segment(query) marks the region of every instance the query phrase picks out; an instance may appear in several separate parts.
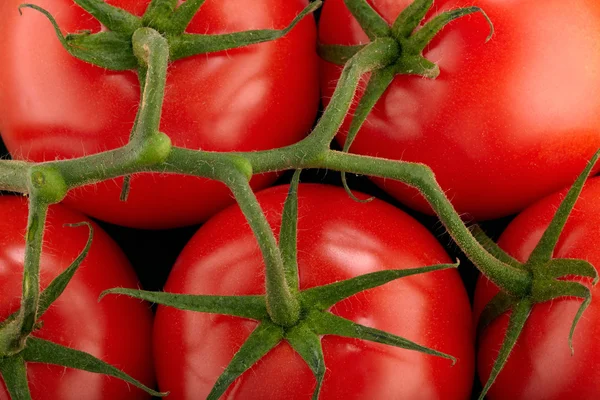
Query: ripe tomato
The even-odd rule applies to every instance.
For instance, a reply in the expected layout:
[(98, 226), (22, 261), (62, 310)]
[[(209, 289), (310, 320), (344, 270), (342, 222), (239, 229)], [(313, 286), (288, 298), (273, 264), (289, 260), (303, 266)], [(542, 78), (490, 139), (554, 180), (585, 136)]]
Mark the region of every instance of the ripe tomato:
[[(378, 288), (363, 292), (334, 306), (332, 312), (363, 324), (387, 331), (455, 356), (459, 360), (453, 368), (448, 360), (411, 351), (345, 338), (325, 336), (322, 340), (327, 370), (320, 399), (390, 399), (394, 398), (445, 399), (467, 399), (471, 390), (473, 366), (473, 339), (468, 300), (457, 271), (447, 270), (401, 279)], [(301, 290), (384, 269), (410, 268), (450, 262), (444, 250), (428, 231), (409, 216), (382, 201), (360, 204), (350, 199), (342, 189), (320, 185), (300, 185), (299, 196), (298, 257)], [(225, 367), (256, 325), (252, 320), (191, 312), (159, 306), (155, 320), (154, 349), (159, 387), (170, 391), (172, 399), (188, 399), (206, 396)], [(178, 259), (165, 287), (166, 292), (195, 294), (244, 295), (264, 293), (264, 267), (257, 243), (238, 207), (230, 207), (207, 222), (190, 241)], [(283, 342), (236, 381), (224, 397), (230, 399), (310, 399), (316, 382), (309, 368), (287, 343)], [(278, 234), (282, 209), (288, 188), (282, 185), (259, 193), (258, 198), (274, 231)]]
[[(34, 336), (89, 353), (119, 368), (144, 383), (151, 386), (153, 381), (151, 349), (151, 331), (152, 313), (145, 303), (123, 297), (110, 296), (98, 302), (99, 293), (109, 288), (123, 286), (136, 288), (139, 284), (125, 256), (113, 241), (98, 226), (94, 224), (94, 238), (89, 253), (65, 291), (42, 317), (43, 327), (34, 332)], [(117, 379), (83, 371), (45, 364), (27, 363), (27, 372), (33, 400), (54, 400), (149, 399), (150, 395)], [(0, 308), (0, 321), (19, 309), (21, 297), (27, 209), (26, 199), (3, 195), (0, 199)], [(45, 287), (58, 275), (67, 268), (85, 246), (89, 231), (84, 227), (64, 227), (63, 224), (85, 221), (85, 217), (59, 205), (50, 207), (44, 241), (41, 265), (41, 286)], [(0, 400), (6, 400), (10, 398), (0, 377)]]
[[(483, 16), (476, 14), (454, 21), (440, 33), (425, 50), (424, 56), (439, 65), (441, 73), (437, 79), (431, 80), (416, 76), (397, 76), (371, 113), (351, 148), (351, 152), (424, 163), (431, 167), (457, 209), (477, 219), (490, 219), (514, 213), (573, 181), (600, 144), (600, 75), (600, 2), (593, 0), (524, 0), (519, 2), (490, 0), (437, 0), (427, 18), (443, 11), (468, 5), (482, 7), (493, 22), (496, 31), (491, 41), (485, 43), (490, 28)], [(321, 42), (347, 45), (369, 42), (368, 38), (346, 8), (342, 0), (327, 0), (321, 13), (319, 33)], [(421, 211), (429, 209), (422, 197), (403, 185), (390, 181), (376, 180), (377, 184), (406, 204)], [(369, 0), (371, 4), (390, 25), (411, 0)], [(321, 84), (325, 101), (330, 97), (341, 68), (323, 60)], [(348, 122), (337, 138), (342, 144), (345, 140)]]
[[(574, 354), (572, 357), (568, 342), (569, 330), (582, 299), (566, 298), (536, 305), (507, 363), (489, 392), (489, 399), (542, 399), (546, 400), (571, 399), (596, 399), (600, 390), (600, 344), (597, 339), (600, 334), (600, 287), (596, 286), (592, 288), (593, 301), (577, 325), (573, 338)], [(597, 244), (600, 236), (600, 178), (594, 178), (587, 183), (563, 231), (553, 257), (587, 260), (598, 268), (600, 264), (600, 248)], [(499, 245), (516, 259), (523, 262), (527, 259), (548, 225), (566, 192), (561, 192), (546, 198), (521, 213), (509, 226), (499, 240)], [(508, 315), (503, 315), (487, 327), (480, 339), (478, 361), (479, 376), (485, 381), (490, 373), (491, 367), (498, 353), (508, 321)], [(477, 285), (474, 306), (477, 317), (485, 305), (499, 290), (487, 280), (480, 280)]]
[[(314, 22), (310, 15), (282, 39), (241, 49), (193, 57), (172, 63), (168, 72), (166, 93), (160, 129), (170, 136), (175, 146), (215, 151), (247, 151), (281, 147), (297, 141), (306, 134), (314, 120), (318, 103), (317, 57), (315, 50), (316, 36)], [(50, 24), (40, 13), (25, 8), (21, 17), (17, 9), (22, 0), (5, 0), (0, 3), (0, 45), (4, 50), (0, 56), (0, 131), (8, 149), (14, 158), (36, 161), (72, 158), (120, 147), (128, 141), (139, 100), (139, 86), (134, 72), (116, 73), (87, 64), (72, 57), (62, 48)], [(142, 174), (134, 176), (128, 202), (119, 202), (122, 178), (74, 190), (66, 202), (91, 216), (122, 225), (147, 228), (165, 228), (200, 222), (233, 201), (228, 189), (220, 183), (191, 177)], [(188, 28), (189, 33), (219, 34), (254, 29), (283, 28), (308, 4), (307, 0), (255, 0), (250, 8), (245, 0), (207, 0)], [(101, 29), (100, 24), (69, 0), (36, 0), (36, 4), (52, 12), (64, 32)], [(138, 15), (144, 12), (150, 0), (111, 0), (107, 2)], [(264, 187), (274, 179), (274, 175), (254, 177), (253, 187)]]

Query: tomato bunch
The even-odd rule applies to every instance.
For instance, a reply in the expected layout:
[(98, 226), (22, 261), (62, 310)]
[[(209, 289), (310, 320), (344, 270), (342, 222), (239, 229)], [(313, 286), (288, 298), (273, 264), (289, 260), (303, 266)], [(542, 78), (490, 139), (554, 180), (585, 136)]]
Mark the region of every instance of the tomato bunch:
[(266, 399), (483, 399), (594, 399), (600, 391), (595, 336), (598, 316), (595, 247), (600, 181), (594, 177), (600, 139), (600, 6), (593, 0), (525, 0), (521, 2), (434, 0), (331, 0), (321, 1), (157, 0), (4, 0), (0, 5), (0, 131), (8, 159), (0, 162), (0, 245), (0, 400), (189, 398)]

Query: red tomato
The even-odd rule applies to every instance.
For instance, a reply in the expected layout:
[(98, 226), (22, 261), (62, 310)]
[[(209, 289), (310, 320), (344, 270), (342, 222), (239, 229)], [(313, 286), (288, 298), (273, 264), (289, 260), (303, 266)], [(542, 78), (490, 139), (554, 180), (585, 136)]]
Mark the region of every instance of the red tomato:
[[(600, 344), (597, 339), (600, 335), (600, 287), (596, 286), (591, 290), (594, 299), (577, 326), (573, 337), (574, 356), (571, 356), (568, 340), (570, 327), (582, 300), (574, 298), (565, 298), (536, 305), (506, 365), (489, 392), (489, 399), (541, 399), (545, 400), (574, 399), (597, 399), (600, 392)], [(600, 248), (597, 244), (600, 233), (600, 178), (594, 178), (587, 183), (564, 229), (554, 253), (555, 258), (585, 259), (597, 267), (600, 266)], [(526, 210), (511, 223), (499, 240), (499, 245), (516, 259), (523, 262), (527, 259), (551, 220), (566, 191), (547, 197)], [(484, 332), (480, 340), (478, 362), (479, 375), (484, 382), (489, 375), (494, 361), (497, 356), (508, 322), (509, 315), (505, 314), (493, 322)], [(475, 315), (479, 315), (485, 305), (499, 290), (487, 280), (479, 280), (475, 296)]]
[[(113, 241), (98, 226), (94, 224), (94, 238), (90, 251), (64, 292), (42, 317), (43, 327), (34, 332), (34, 336), (89, 353), (119, 368), (145, 384), (152, 386), (153, 376), (151, 350), (151, 334), (152, 314), (147, 304), (120, 296), (109, 296), (98, 303), (98, 296), (104, 290), (115, 287), (138, 287), (139, 283), (125, 256)], [(146, 393), (117, 379), (83, 371), (45, 364), (29, 363), (26, 368), (33, 400), (110, 400), (150, 399)], [(19, 309), (21, 296), (27, 210), (26, 199), (10, 196), (2, 196), (0, 202), (0, 321)], [(64, 227), (63, 224), (85, 221), (86, 217), (60, 206), (52, 206), (49, 211), (41, 264), (41, 286), (45, 287), (71, 264), (85, 246), (89, 231), (84, 227)], [(6, 400), (10, 398), (0, 377), (0, 400)]]
[[(326, 336), (322, 339), (327, 370), (320, 399), (468, 399), (473, 377), (473, 339), (468, 300), (457, 270), (445, 270), (401, 279), (378, 288), (361, 293), (335, 305), (332, 312), (360, 323), (388, 331), (455, 356), (459, 361), (453, 368), (448, 360), (415, 352), (357, 340)], [(350, 199), (343, 189), (320, 185), (300, 185), (299, 197), (298, 257), (301, 290), (380, 270), (414, 267), (451, 262), (442, 247), (428, 231), (409, 216), (382, 201), (360, 204)], [(172, 399), (204, 398), (234, 354), (258, 323), (251, 320), (185, 311), (159, 306), (155, 322), (154, 349), (159, 387), (170, 391)], [(190, 241), (178, 259), (165, 287), (166, 292), (197, 294), (244, 295), (264, 293), (264, 266), (257, 243), (238, 207), (231, 207), (209, 220)], [(316, 382), (309, 368), (287, 343), (281, 343), (249, 371), (243, 374), (229, 389), (224, 399), (310, 399)], [(258, 198), (274, 231), (278, 234), (282, 208), (288, 189), (284, 186), (260, 192)]]
[[(170, 67), (160, 129), (170, 136), (175, 146), (215, 151), (248, 151), (280, 147), (301, 140), (314, 121), (318, 103), (318, 87), (314, 21), (309, 16), (287, 36), (277, 41), (224, 52), (197, 56), (175, 62)], [(139, 101), (139, 86), (134, 72), (118, 73), (104, 70), (73, 58), (62, 48), (49, 22), (38, 12), (26, 9), (20, 17), (17, 8), (22, 0), (3, 0), (0, 5), (0, 45), (4, 50), (0, 56), (0, 129), (7, 147), (14, 158), (36, 161), (72, 158), (120, 147), (128, 141)], [(200, 222), (233, 201), (228, 189), (220, 183), (191, 177), (147, 175), (135, 175), (127, 204), (119, 201), (122, 178), (74, 190), (66, 201), (83, 212), (106, 221), (134, 227), (165, 228)], [(249, 7), (246, 0), (207, 0), (189, 27), (187, 32), (217, 34), (254, 29), (283, 28), (308, 4), (307, 0), (258, 0)], [(75, 32), (86, 29), (98, 32), (101, 25), (69, 0), (36, 0), (36, 4), (52, 12), (64, 32)], [(144, 12), (149, 0), (111, 0), (107, 2), (139, 15)], [(274, 175), (254, 177), (253, 187), (264, 187), (274, 179)]]
[[(491, 42), (485, 43), (490, 28), (483, 16), (476, 14), (451, 22), (425, 50), (424, 56), (439, 65), (441, 73), (437, 79), (431, 80), (416, 76), (397, 76), (371, 113), (351, 148), (352, 152), (423, 163), (431, 167), (458, 211), (479, 219), (490, 219), (514, 213), (573, 181), (600, 145), (600, 75), (600, 2), (593, 0), (525, 0), (521, 1), (475, 0), (437, 0), (427, 19), (442, 11), (472, 5), (482, 7), (496, 27)], [(368, 39), (341, 0), (327, 0), (320, 18), (320, 40), (324, 43), (347, 44), (368, 43)], [(376, 180), (377, 184), (406, 204), (421, 211), (430, 209), (422, 198), (405, 186), (392, 181)], [(390, 25), (397, 16), (413, 0), (369, 0), (371, 4)], [(329, 100), (340, 73), (340, 67), (323, 61), (321, 85), (325, 101)], [(348, 122), (337, 138), (342, 144), (345, 140)]]

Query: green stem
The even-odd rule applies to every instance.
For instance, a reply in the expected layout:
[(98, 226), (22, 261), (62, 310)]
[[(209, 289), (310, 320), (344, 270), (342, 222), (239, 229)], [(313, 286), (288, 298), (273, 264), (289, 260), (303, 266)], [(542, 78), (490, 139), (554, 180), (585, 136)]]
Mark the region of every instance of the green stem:
[(21, 161), (5, 160), (0, 160), (0, 189), (13, 192), (26, 194), (29, 191), (27, 178), (30, 165), (29, 163)]
[(132, 141), (145, 139), (154, 134), (159, 132), (159, 128), (165, 89), (167, 72), (169, 57), (169, 46), (167, 40), (156, 31), (150, 28), (139, 28), (133, 35), (132, 41), (134, 53), (140, 64), (142, 73), (146, 69), (146, 77), (139, 80), (143, 85), (141, 99), (136, 128), (132, 136)]
[(300, 309), (298, 301), (292, 293), (287, 282), (283, 259), (275, 237), (257, 200), (247, 180), (240, 174), (239, 178), (228, 181), (228, 185), (253, 231), (259, 244), (265, 263), (266, 295), (267, 309), (272, 320), (277, 324), (283, 326), (292, 326), (298, 321)]
[[(120, 201), (126, 201), (129, 195), (131, 182), (131, 175), (125, 175), (124, 178), (120, 196)], [(140, 88), (146, 88), (146, 79), (148, 72), (148, 67), (143, 65), (138, 68), (138, 79)], [(138, 107), (135, 118), (133, 127), (130, 133), (129, 142), (131, 142), (135, 136), (138, 131), (138, 123), (140, 119), (141, 107)], [(144, 102), (143, 101), (144, 91), (140, 89), (140, 103)]]
[(254, 173), (261, 173), (296, 168), (300, 168), (310, 162), (321, 158), (329, 151), (330, 144), (344, 120), (350, 108), (360, 80), (361, 76), (367, 72), (382, 68), (394, 62), (400, 54), (400, 50), (396, 41), (389, 38), (383, 38), (375, 40), (356, 53), (345, 66), (330, 102), (313, 131), (310, 135), (298, 143), (278, 149), (245, 153), (235, 153), (247, 159), (252, 165)]
[(311, 167), (324, 168), (386, 178), (395, 179), (419, 190), (423, 195), (455, 241), (476, 266), (494, 283), (509, 293), (521, 297), (528, 293), (531, 285), (531, 276), (525, 271), (514, 268), (496, 259), (481, 246), (466, 227), (462, 220), (437, 182), (431, 169), (424, 165), (356, 155), (334, 151), (330, 151), (321, 163), (316, 163)]
[(23, 339), (33, 331), (36, 320), (40, 294), (40, 263), (45, 222), (48, 208), (48, 204), (38, 198), (35, 192), (30, 195), (29, 204), (29, 213), (26, 236), (26, 241), (24, 263), (22, 297), (20, 309), (17, 319), (20, 326), (20, 335)]

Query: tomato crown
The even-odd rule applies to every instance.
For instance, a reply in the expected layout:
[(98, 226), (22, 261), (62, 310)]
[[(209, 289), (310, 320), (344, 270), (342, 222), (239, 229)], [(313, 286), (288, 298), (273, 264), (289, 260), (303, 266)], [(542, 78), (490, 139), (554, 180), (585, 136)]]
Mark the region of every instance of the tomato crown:
[[(24, 285), (24, 299), (20, 310), (0, 323), (0, 372), (13, 399), (30, 399), (25, 367), (25, 362), (34, 362), (58, 365), (116, 377), (144, 390), (151, 395), (161, 397), (167, 394), (156, 391), (146, 386), (117, 368), (87, 353), (69, 348), (44, 339), (30, 336), (31, 332), (41, 327), (38, 321), (63, 292), (90, 250), (93, 237), (93, 228), (89, 222), (66, 225), (73, 228), (87, 227), (89, 231), (87, 243), (77, 258), (59, 275), (48, 286), (36, 299), (40, 301), (34, 304), (33, 317), (28, 314), (29, 310), (26, 304), (30, 298), (25, 297), (35, 286), (28, 277), (28, 270), (33, 269), (34, 264), (26, 255)], [(44, 226), (39, 224), (36, 232), (32, 233), (32, 224), (28, 226), (28, 235), (29, 249), (35, 241), (29, 235), (40, 236)]]
[(266, 294), (262, 296), (220, 296), (161, 293), (121, 288), (107, 290), (102, 295), (121, 294), (184, 310), (214, 313), (253, 319), (260, 323), (236, 354), (215, 384), (207, 399), (218, 399), (236, 379), (282, 341), (287, 341), (309, 366), (318, 382), (312, 398), (318, 399), (326, 368), (321, 343), (321, 335), (334, 335), (371, 341), (449, 359), (454, 364), (457, 360), (449, 355), (420, 345), (407, 339), (376, 329), (359, 324), (329, 312), (330, 308), (339, 302), (360, 292), (378, 287), (394, 280), (413, 275), (458, 267), (458, 263), (437, 265), (420, 268), (379, 271), (326, 285), (300, 291), (297, 260), (298, 189), (300, 170), (294, 174), (284, 206), (278, 247), (283, 263), (282, 270), (275, 271), (267, 265), (266, 282)]
[(305, 17), (321, 6), (321, 1), (312, 2), (285, 28), (280, 30), (266, 29), (214, 35), (206, 34), (187, 34), (185, 30), (204, 2), (203, 0), (189, 0), (177, 7), (177, 1), (167, 0), (153, 0), (141, 18), (131, 14), (124, 10), (110, 5), (100, 0), (74, 0), (74, 2), (88, 12), (109, 30), (95, 33), (87, 31), (63, 35), (54, 17), (46, 10), (34, 4), (22, 4), (18, 9), (31, 8), (46, 16), (55, 29), (56, 34), (62, 45), (72, 56), (89, 63), (107, 69), (117, 71), (134, 70), (145, 64), (140, 62), (140, 57), (144, 57), (144, 51), (136, 50), (135, 32), (141, 29), (150, 29), (165, 37), (167, 44), (162, 47), (169, 52), (168, 58), (170, 62), (191, 56), (228, 50), (274, 40), (285, 36)]
[(530, 283), (524, 292), (512, 292), (503, 287), (485, 307), (479, 319), (478, 326), (479, 333), (486, 328), (491, 322), (506, 312), (511, 311), (509, 322), (503, 343), (490, 375), (480, 396), (483, 399), (505, 364), (535, 304), (550, 301), (563, 297), (575, 297), (584, 299), (572, 323), (568, 339), (572, 355), (574, 351), (572, 342), (575, 328), (584, 312), (591, 302), (591, 291), (584, 283), (562, 280), (568, 276), (575, 276), (579, 278), (591, 278), (594, 285), (598, 282), (599, 276), (594, 266), (585, 260), (569, 259), (553, 259), (553, 253), (561, 233), (585, 183), (600, 155), (600, 150), (593, 157), (566, 195), (547, 229), (526, 262), (520, 263), (505, 252), (489, 238), (476, 225), (472, 229), (475, 237), (484, 248), (513, 269), (527, 272)]

